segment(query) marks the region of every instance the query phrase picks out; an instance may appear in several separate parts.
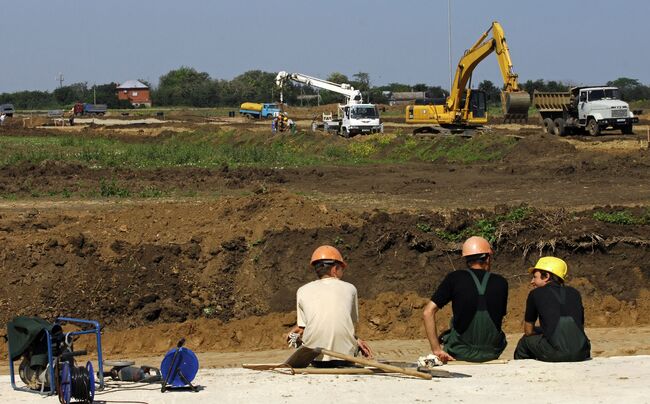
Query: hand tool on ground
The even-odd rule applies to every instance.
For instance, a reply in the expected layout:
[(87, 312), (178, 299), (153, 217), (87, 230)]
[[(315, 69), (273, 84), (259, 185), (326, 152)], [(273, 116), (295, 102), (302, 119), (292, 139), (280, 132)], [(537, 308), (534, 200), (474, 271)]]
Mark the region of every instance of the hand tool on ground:
[(429, 380), (432, 379), (432, 374), (420, 372), (416, 370), (403, 368), (387, 364), (384, 364), (373, 360), (344, 354), (322, 348), (314, 348), (313, 351), (336, 358), (363, 365), (377, 368), (389, 372), (399, 373), (420, 378)]

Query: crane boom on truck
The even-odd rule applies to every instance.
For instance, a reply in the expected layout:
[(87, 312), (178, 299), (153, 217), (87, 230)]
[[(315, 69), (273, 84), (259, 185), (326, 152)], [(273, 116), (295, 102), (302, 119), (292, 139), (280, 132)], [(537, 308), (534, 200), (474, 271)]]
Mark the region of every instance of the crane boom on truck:
[[(383, 125), (380, 119), (378, 110), (374, 104), (364, 103), (361, 92), (349, 84), (345, 83), (339, 84), (306, 75), (299, 73), (289, 73), (282, 71), (276, 75), (276, 84), (282, 91), (282, 89), (287, 82), (292, 81), (317, 88), (334, 92), (345, 96), (345, 104), (338, 104), (337, 118), (333, 118), (324, 119), (322, 125), (326, 131), (334, 132), (341, 134), (345, 137), (349, 137), (355, 134), (383, 132)], [(283, 102), (283, 93), (280, 91), (280, 101)]]
[[(406, 122), (424, 125), (414, 130), (414, 133), (442, 131), (431, 126), (435, 125), (445, 128), (466, 128), (477, 127), (487, 123), (486, 95), (483, 91), (470, 88), (472, 73), (479, 63), (493, 52), (496, 54), (504, 85), (501, 95), (501, 99), (505, 120), (527, 119), (530, 102), (530, 95), (519, 88), (518, 75), (514, 73), (509, 50), (503, 29), (499, 23), (495, 21), (465, 53), (459, 61), (450, 93), (442, 105), (409, 105), (406, 109)], [(491, 31), (493, 36), (488, 38)]]

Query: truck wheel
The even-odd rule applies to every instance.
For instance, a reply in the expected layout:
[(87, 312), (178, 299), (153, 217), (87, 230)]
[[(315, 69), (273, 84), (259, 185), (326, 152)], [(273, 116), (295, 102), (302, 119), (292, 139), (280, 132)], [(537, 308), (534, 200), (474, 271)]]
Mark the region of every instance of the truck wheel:
[(622, 127), (621, 128), (621, 133), (625, 135), (630, 134), (634, 134), (633, 129), (633, 125), (631, 124), (629, 124)]
[(542, 121), (543, 131), (544, 133), (551, 134), (553, 133), (554, 122), (553, 121), (551, 118), (546, 118)]
[(591, 136), (598, 136), (600, 133), (600, 128), (597, 123), (595, 119), (591, 118), (588, 122), (587, 126), (587, 130)]
[(560, 118), (556, 118), (554, 121), (553, 134), (561, 136), (565, 136), (567, 133), (565, 127), (565, 123), (564, 119)]

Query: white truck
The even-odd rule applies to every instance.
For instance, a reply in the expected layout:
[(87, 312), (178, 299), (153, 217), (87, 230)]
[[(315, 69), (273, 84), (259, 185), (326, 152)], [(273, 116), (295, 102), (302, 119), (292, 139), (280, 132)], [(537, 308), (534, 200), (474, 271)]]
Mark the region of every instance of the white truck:
[[(347, 138), (356, 134), (366, 134), (383, 132), (383, 128), (377, 107), (373, 104), (363, 102), (362, 96), (361, 92), (347, 83), (339, 84), (297, 73), (289, 73), (282, 71), (276, 75), (276, 84), (281, 90), (287, 81), (292, 81), (321, 89), (332, 91), (345, 96), (345, 104), (338, 104), (337, 117), (324, 115), (322, 125), (323, 129), (329, 132), (334, 132)], [(280, 93), (280, 100), (283, 102), (282, 90)], [(312, 130), (319, 125), (314, 124)]]
[(633, 124), (639, 121), (630, 110), (628, 104), (620, 99), (620, 92), (618, 88), (606, 86), (591, 86), (589, 87), (572, 87), (569, 92), (541, 92), (535, 91), (533, 95), (533, 103), (541, 115), (544, 132), (563, 136), (569, 134), (579, 133), (586, 131), (593, 136), (599, 135), (602, 131), (610, 128), (621, 130), (622, 134), (633, 134)]

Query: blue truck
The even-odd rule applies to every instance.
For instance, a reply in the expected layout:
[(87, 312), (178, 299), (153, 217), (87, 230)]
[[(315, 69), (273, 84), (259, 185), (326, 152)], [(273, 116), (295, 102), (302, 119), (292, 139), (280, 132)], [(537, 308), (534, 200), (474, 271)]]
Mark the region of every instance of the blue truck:
[(107, 111), (107, 105), (105, 104), (78, 103), (76, 103), (73, 109), (75, 116), (84, 115), (96, 115), (103, 116)]
[(280, 114), (281, 110), (278, 104), (274, 103), (258, 103), (246, 102), (241, 104), (239, 112), (242, 115), (247, 117), (260, 119), (261, 118), (265, 118), (267, 119), (272, 118)]

